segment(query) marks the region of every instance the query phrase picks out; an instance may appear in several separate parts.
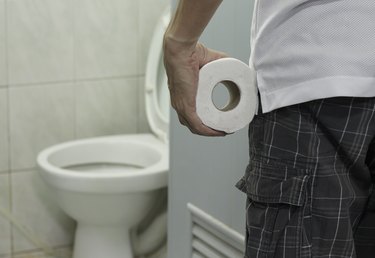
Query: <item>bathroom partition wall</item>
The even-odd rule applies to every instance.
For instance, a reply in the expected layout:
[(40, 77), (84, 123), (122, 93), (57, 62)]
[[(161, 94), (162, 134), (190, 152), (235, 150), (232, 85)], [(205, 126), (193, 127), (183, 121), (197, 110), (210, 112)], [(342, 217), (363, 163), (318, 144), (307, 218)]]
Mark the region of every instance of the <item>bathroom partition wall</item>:
[[(243, 176), (248, 160), (247, 128), (241, 130), (224, 138), (210, 138), (192, 135), (189, 130), (181, 126), (174, 111), (171, 111), (171, 134), (170, 138), (171, 158), (171, 166), (169, 180), (168, 247), (168, 258), (190, 258), (191, 244), (190, 238), (191, 226), (189, 211), (187, 206), (189, 202), (228, 226), (243, 235), (245, 231), (245, 195), (235, 188), (235, 183)], [(217, 12), (202, 36), (201, 41), (208, 47), (226, 52), (231, 56), (248, 63), (250, 51), (250, 29), (253, 5), (253, 0), (249, 1), (223, 1)], [(178, 0), (173, 0), (175, 7)], [(223, 92), (218, 97), (225, 97)]]

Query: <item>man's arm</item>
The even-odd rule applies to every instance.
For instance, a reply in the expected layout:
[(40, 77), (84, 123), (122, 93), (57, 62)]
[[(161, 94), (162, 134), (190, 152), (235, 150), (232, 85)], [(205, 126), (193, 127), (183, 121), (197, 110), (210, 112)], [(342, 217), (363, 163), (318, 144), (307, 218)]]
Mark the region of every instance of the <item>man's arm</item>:
[(189, 128), (192, 133), (209, 136), (225, 136), (224, 132), (216, 131), (204, 125), (196, 114), (195, 101), (197, 89), (199, 70), (205, 64), (212, 61), (226, 56), (224, 53), (218, 52), (207, 48), (198, 42), (200, 36), (222, 1), (223, 0), (180, 0), (175, 14), (164, 36), (164, 62), (167, 74), (172, 106), (176, 111), (181, 123)]
[(192, 44), (196, 44), (203, 31), (219, 6), (223, 0), (181, 0), (177, 8), (175, 15), (172, 20), (167, 31), (166, 36), (166, 40), (170, 39), (176, 41), (183, 43), (188, 43)]

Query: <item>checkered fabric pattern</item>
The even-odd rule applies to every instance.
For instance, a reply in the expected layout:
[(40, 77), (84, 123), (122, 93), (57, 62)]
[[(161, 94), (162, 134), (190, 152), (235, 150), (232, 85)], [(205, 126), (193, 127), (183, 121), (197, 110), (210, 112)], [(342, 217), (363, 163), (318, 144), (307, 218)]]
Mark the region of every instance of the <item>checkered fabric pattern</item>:
[(235, 186), (247, 194), (246, 217), (246, 249), (245, 258), (324, 258), (375, 258), (375, 252), (375, 158), (375, 98), (343, 97), (321, 99), (277, 109), (272, 112), (256, 115), (249, 127), (250, 161), (244, 176)]

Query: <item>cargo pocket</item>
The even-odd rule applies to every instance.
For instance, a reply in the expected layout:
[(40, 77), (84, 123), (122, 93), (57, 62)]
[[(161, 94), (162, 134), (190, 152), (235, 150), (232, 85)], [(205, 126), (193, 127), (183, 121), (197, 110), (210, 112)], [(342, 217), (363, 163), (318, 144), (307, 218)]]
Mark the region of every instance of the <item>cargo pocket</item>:
[(287, 253), (289, 258), (298, 257), (305, 236), (302, 232), (304, 205), (306, 201), (308, 184), (310, 176), (305, 170), (292, 168), (252, 164), (248, 169), (245, 180), (246, 184), (245, 188), (248, 199), (246, 222), (247, 226), (247, 240), (246, 257), (274, 257), (276, 252), (279, 252), (280, 247), (284, 248), (283, 253)]

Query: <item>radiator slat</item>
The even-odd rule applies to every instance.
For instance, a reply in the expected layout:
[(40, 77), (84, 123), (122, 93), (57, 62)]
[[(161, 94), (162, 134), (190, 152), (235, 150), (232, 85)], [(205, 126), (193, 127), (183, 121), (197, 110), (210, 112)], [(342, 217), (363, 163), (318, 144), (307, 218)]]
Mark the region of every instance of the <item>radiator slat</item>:
[(203, 256), (203, 255), (196, 251), (193, 251), (192, 256), (192, 258), (207, 258)]
[(192, 257), (196, 258), (200, 257), (209, 258), (244, 258), (244, 242), (245, 238), (235, 230), (229, 227), (222, 222), (198, 208), (190, 203), (188, 203), (187, 206), (191, 216), (191, 221)]
[(221, 253), (215, 252), (217, 251), (211, 248), (199, 239), (194, 238), (192, 241), (192, 243), (193, 249), (197, 250), (208, 258), (224, 258), (226, 257), (219, 254)]
[(242, 255), (241, 251), (230, 245), (226, 242), (219, 238), (202, 228), (200, 226), (195, 224), (192, 231), (193, 235), (194, 236), (207, 244), (211, 247), (218, 251), (226, 257), (237, 258), (243, 258), (243, 253)]

